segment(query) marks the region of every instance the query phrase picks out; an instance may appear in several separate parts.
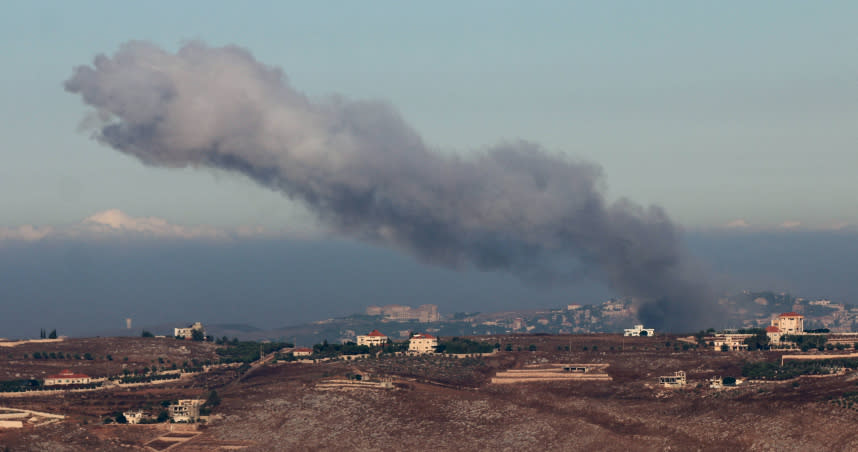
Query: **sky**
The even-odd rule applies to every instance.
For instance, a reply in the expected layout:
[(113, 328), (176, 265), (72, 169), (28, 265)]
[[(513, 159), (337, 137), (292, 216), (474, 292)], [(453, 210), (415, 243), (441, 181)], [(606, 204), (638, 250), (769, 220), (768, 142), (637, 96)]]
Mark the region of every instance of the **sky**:
[(858, 222), (858, 182), (851, 172), (858, 166), (858, 82), (858, 34), (854, 33), (855, 2), (542, 2), (537, 6), (514, 2), (433, 2), (429, 4), (293, 2), (255, 2), (252, 7), (224, 2), (152, 2), (136, 5), (84, 1), (73, 5), (54, 2), (13, 2), (4, 5), (0, 29), (4, 66), (0, 76), (0, 133), (3, 137), (0, 172), (0, 226), (66, 224), (115, 207), (135, 216), (158, 216), (175, 223), (218, 226), (299, 224), (312, 228), (312, 218), (296, 204), (229, 174), (188, 170), (152, 170), (95, 143), (77, 128), (88, 108), (61, 88), (75, 66), (89, 64), (97, 53), (113, 54), (127, 40), (148, 40), (173, 51), (188, 40), (200, 39), (213, 46), (235, 44), (250, 50), (260, 61), (282, 68), (296, 89), (315, 97), (338, 93), (353, 99), (382, 99), (394, 105), (432, 147), (465, 153), (509, 139), (532, 139), (552, 150), (598, 163), (604, 168), (610, 195), (664, 206), (675, 220), (687, 227), (719, 227), (738, 220), (757, 226), (775, 226), (791, 221), (818, 228)]
[[(317, 100), (336, 94), (354, 100), (381, 100), (392, 105), (434, 151), (467, 155), (510, 140), (533, 140), (548, 150), (601, 166), (609, 199), (627, 197), (642, 205), (659, 204), (684, 231), (703, 231), (718, 238), (692, 249), (722, 264), (740, 259), (741, 253), (725, 256), (723, 251), (768, 230), (784, 244), (794, 241), (784, 231), (807, 235), (858, 228), (858, 152), (858, 35), (854, 31), (856, 2), (568, 2), (342, 2), (151, 2), (136, 4), (88, 1), (70, 3), (33, 1), (3, 3), (0, 18), (0, 100), (0, 251), (7, 263), (43, 256), (106, 236), (118, 244), (139, 233), (159, 245), (193, 237), (212, 243), (251, 237), (265, 242), (282, 236), (307, 256), (302, 240), (327, 240), (326, 230), (305, 206), (242, 175), (215, 169), (156, 169), (96, 142), (80, 125), (91, 109), (63, 87), (77, 66), (91, 64), (97, 54), (113, 55), (128, 40), (145, 40), (172, 52), (194, 39), (212, 46), (236, 45), (248, 50), (260, 62), (281, 68), (294, 88)], [(394, 258), (351, 243), (343, 255), (368, 253), (380, 262)], [(516, 302), (534, 297), (549, 304), (559, 298), (524, 287)], [(482, 276), (469, 273), (444, 283), (484, 286)], [(410, 271), (446, 271), (415, 264)], [(790, 279), (771, 275), (767, 281), (788, 283)], [(6, 292), (7, 300), (31, 292)], [(222, 251), (219, 262), (230, 262), (230, 253)], [(589, 286), (581, 293), (606, 294)], [(30, 272), (33, 288), (43, 282)], [(70, 298), (86, 299), (82, 289)], [(746, 234), (739, 242), (723, 239)]]

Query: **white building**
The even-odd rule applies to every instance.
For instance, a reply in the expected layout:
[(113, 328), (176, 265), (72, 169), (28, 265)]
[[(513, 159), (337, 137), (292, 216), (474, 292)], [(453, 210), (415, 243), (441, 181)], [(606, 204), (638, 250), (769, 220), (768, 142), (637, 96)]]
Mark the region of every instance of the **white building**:
[(170, 405), (169, 412), (171, 419), (175, 422), (193, 422), (199, 418), (200, 407), (204, 401), (200, 399), (186, 399), (182, 400), (178, 400), (177, 403)]
[(744, 343), (745, 339), (754, 335), (746, 334), (719, 334), (714, 337), (712, 343), (713, 341), (714, 351), (722, 351), (726, 345), (726, 351), (734, 351), (747, 350), (748, 345)]
[(434, 353), (438, 345), (438, 339), (432, 335), (426, 334), (416, 334), (410, 338), (409, 345), (409, 352), (418, 353)]
[(44, 386), (59, 385), (88, 384), (92, 381), (89, 376), (82, 374), (77, 374), (67, 369), (59, 373), (61, 374), (47, 376), (44, 381)]
[(766, 334), (771, 344), (776, 344), (780, 343), (780, 340), (782, 336), (782, 333), (779, 327), (772, 325), (765, 328)]
[(309, 348), (303, 347), (299, 348), (297, 348), (293, 349), (292, 354), (297, 357), (300, 356), (311, 356), (313, 352), (313, 350)]
[(357, 345), (365, 345), (369, 347), (379, 347), (385, 345), (388, 341), (388, 337), (376, 329), (366, 335), (361, 335), (357, 336)]
[(401, 321), (399, 322), (414, 320), (424, 323), (436, 322), (440, 321), (440, 316), (437, 305), (425, 304), (415, 308), (404, 305), (370, 306), (366, 309), (367, 315), (383, 315), (386, 320)]
[(804, 334), (804, 316), (795, 312), (787, 312), (781, 314), (775, 319), (771, 320), (771, 325), (775, 326), (779, 329), (781, 334)]
[(174, 328), (174, 337), (180, 337), (186, 339), (192, 339), (194, 330), (201, 332), (204, 338), (205, 336), (205, 331), (203, 326), (200, 322), (196, 322), (184, 328)]
[(651, 337), (656, 335), (654, 329), (645, 329), (643, 324), (639, 324), (634, 326), (634, 328), (628, 329), (624, 329), (624, 336), (646, 336)]
[(686, 375), (684, 371), (676, 371), (673, 376), (659, 376), (659, 384), (666, 387), (681, 387), (686, 385), (687, 383)]
[(124, 416), (128, 424), (139, 424), (143, 417), (143, 410), (138, 410), (136, 411), (129, 411), (123, 412), (123, 416)]

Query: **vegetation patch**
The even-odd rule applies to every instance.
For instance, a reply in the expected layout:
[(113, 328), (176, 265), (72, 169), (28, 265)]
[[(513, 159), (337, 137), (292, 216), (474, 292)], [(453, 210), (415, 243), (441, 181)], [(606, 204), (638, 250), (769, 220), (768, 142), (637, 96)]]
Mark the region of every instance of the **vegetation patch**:
[(747, 363), (743, 366), (742, 375), (751, 379), (778, 380), (785, 380), (804, 375), (825, 375), (835, 373), (844, 368), (853, 369), (858, 368), (858, 360), (854, 359), (832, 359), (828, 360), (800, 361), (791, 361), (782, 365), (772, 362), (763, 362)]

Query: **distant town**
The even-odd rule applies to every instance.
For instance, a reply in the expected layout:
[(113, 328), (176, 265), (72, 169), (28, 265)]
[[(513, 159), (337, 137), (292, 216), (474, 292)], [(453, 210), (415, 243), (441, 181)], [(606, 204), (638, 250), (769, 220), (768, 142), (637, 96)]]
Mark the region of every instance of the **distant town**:
[[(298, 341), (304, 343), (313, 343), (325, 340), (339, 342), (355, 341), (361, 331), (384, 330), (392, 339), (405, 339), (417, 331), (443, 336), (490, 335), (522, 333), (539, 334), (572, 334), (619, 333), (640, 323), (635, 302), (632, 298), (608, 299), (595, 304), (573, 303), (557, 308), (495, 312), (441, 312), (437, 305), (427, 304), (414, 307), (405, 305), (368, 306), (363, 313), (271, 330), (259, 330), (251, 327), (236, 325), (221, 327), (214, 325), (217, 335), (239, 336), (243, 338)], [(858, 332), (858, 306), (822, 298), (803, 298), (771, 291), (748, 291), (719, 299), (720, 306), (731, 315), (726, 323), (705, 326), (718, 331), (734, 331), (770, 326), (772, 319), (783, 312), (797, 312), (804, 316), (806, 330), (824, 330), (834, 333)]]

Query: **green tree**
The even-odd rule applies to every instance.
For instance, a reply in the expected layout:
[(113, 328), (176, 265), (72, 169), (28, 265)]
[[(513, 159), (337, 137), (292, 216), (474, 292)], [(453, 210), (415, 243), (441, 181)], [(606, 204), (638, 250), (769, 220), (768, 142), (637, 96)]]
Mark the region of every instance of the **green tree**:
[(55, 328), (54, 330), (52, 330), (48, 337), (51, 339), (56, 339), (57, 337), (57, 332)]
[[(165, 422), (169, 419), (169, 414), (167, 410), (161, 410), (158, 415), (156, 419), (156, 422), (160, 423)], [(169, 403), (169, 401), (167, 405), (168, 407)]]
[(192, 340), (197, 341), (203, 341), (205, 340), (205, 336), (203, 332), (202, 331), (197, 329), (193, 329), (191, 333), (192, 333)]
[(648, 336), (648, 332), (646, 331), (641, 331), (640, 334), (641, 337), (645, 337)]
[(46, 331), (43, 327), (40, 331), (40, 338), (42, 339), (46, 338)]
[(722, 380), (722, 384), (726, 386), (735, 386), (736, 382), (736, 378), (728, 376), (729, 377), (724, 377)]
[(765, 331), (760, 331), (762, 332), (758, 332), (752, 336), (745, 339), (743, 343), (748, 345), (748, 350), (767, 350), (771, 347), (769, 346), (770, 340)]
[(209, 407), (209, 408), (213, 408), (217, 406), (221, 403), (221, 400), (218, 394), (215, 390), (211, 390), (205, 403), (205, 405)]
[(118, 413), (115, 417), (115, 419), (116, 423), (121, 424), (127, 424), (128, 422), (126, 418), (123, 413)]
[(154, 337), (153, 333), (150, 332), (146, 330), (143, 330), (141, 334), (141, 337), (146, 338), (150, 338)]

